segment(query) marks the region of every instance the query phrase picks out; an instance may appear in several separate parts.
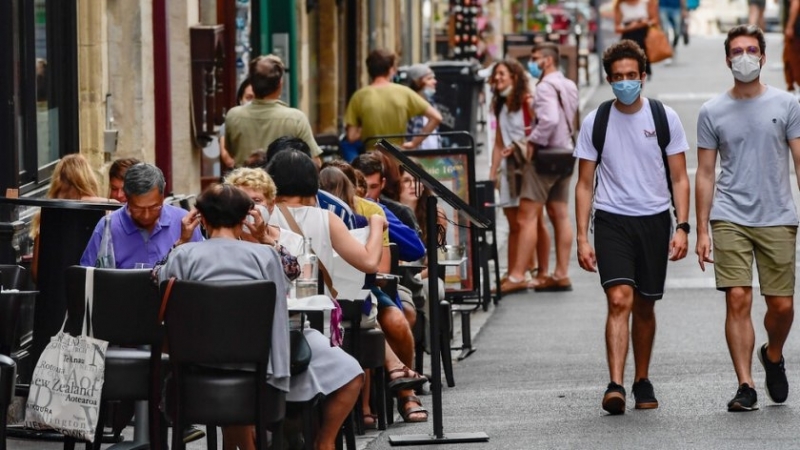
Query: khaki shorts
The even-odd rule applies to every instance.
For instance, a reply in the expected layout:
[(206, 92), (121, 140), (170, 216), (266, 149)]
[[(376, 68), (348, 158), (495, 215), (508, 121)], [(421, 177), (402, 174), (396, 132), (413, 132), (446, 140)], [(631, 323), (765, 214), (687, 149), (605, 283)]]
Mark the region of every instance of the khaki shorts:
[(556, 183), (552, 186), (549, 192), (547, 200), (548, 203), (553, 202), (558, 202), (569, 203), (569, 198), (571, 179), (572, 175), (568, 175), (558, 179)]
[(559, 179), (559, 175), (546, 175), (538, 174), (535, 169), (533, 164), (528, 162), (523, 173), (523, 178), (520, 190), (520, 198), (531, 200), (543, 204), (547, 202), (551, 188), (556, 184)]
[(752, 266), (754, 255), (759, 277), (761, 294), (765, 296), (793, 296), (795, 283), (796, 242), (797, 226), (748, 227), (725, 221), (712, 221), (713, 249), (712, 259), (714, 260), (715, 277), (717, 289), (724, 290), (731, 287), (752, 286)]

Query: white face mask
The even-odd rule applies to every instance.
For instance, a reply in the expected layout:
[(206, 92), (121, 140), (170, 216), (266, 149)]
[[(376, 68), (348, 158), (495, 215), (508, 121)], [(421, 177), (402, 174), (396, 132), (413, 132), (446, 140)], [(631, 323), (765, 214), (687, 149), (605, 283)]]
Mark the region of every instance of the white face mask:
[(506, 97), (511, 94), (513, 87), (514, 86), (510, 85), (508, 86), (500, 92), (500, 95), (504, 97)]
[[(266, 224), (269, 222), (270, 217), (270, 213), (267, 207), (263, 205), (254, 205), (255, 209), (257, 209), (262, 217), (263, 222)], [(246, 217), (246, 221), (252, 224), (256, 222), (253, 217), (248, 214)], [(242, 226), (244, 232), (249, 233), (250, 232), (246, 225)]]
[(741, 82), (746, 83), (753, 81), (759, 77), (761, 68), (761, 57), (760, 57), (746, 53), (731, 59), (731, 70), (735, 79)]

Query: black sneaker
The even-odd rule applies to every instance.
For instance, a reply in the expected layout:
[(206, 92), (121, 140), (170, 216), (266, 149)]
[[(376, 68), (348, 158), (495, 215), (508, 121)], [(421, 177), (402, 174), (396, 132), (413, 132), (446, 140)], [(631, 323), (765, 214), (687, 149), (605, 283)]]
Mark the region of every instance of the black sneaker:
[(183, 443), (186, 444), (201, 439), (206, 436), (205, 432), (194, 426), (188, 426), (184, 428), (182, 437)]
[(767, 356), (767, 342), (758, 350), (758, 357), (766, 373), (766, 379), (765, 383), (767, 390), (768, 397), (775, 403), (781, 403), (785, 402), (788, 396), (788, 382), (785, 374), (784, 359), (782, 355), (780, 362), (776, 363), (771, 362)]
[(624, 387), (619, 385), (614, 382), (610, 382), (604, 395), (602, 402), (602, 408), (610, 414), (615, 415), (624, 414), (626, 402), (626, 392)]
[(757, 395), (755, 389), (751, 388), (747, 383), (743, 383), (738, 389), (735, 396), (728, 404), (728, 411), (734, 412), (743, 411), (749, 411), (758, 410)]
[(632, 391), (635, 401), (635, 409), (655, 409), (659, 407), (658, 400), (655, 398), (653, 386), (647, 378), (643, 378), (633, 384)]

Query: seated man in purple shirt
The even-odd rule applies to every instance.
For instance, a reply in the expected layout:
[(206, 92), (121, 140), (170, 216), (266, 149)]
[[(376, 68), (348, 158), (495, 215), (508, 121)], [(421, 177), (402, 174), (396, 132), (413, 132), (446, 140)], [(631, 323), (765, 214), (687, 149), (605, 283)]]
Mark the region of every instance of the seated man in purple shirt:
[[(117, 269), (133, 269), (136, 263), (144, 263), (148, 267), (152, 267), (166, 256), (177, 240), (187, 241), (198, 241), (203, 240), (199, 228), (195, 228), (191, 235), (182, 238), (181, 220), (189, 213), (181, 208), (163, 204), (164, 198), (165, 179), (160, 169), (153, 165), (141, 162), (129, 168), (125, 175), (123, 190), (127, 198), (127, 205), (110, 214), (112, 239)], [(95, 266), (104, 228), (105, 218), (99, 221), (81, 258), (80, 266)]]

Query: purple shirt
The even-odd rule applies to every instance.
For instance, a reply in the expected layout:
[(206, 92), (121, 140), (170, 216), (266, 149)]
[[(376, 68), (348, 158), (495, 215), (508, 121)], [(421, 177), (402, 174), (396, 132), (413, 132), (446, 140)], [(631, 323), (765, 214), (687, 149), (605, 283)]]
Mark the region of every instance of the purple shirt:
[[(111, 213), (111, 229), (116, 268), (121, 269), (132, 269), (136, 263), (147, 263), (153, 266), (167, 255), (176, 241), (181, 237), (181, 220), (189, 211), (169, 205), (164, 205), (161, 211), (159, 219), (152, 232), (147, 237), (147, 231), (140, 228), (134, 223), (130, 216), (126, 206)], [(96, 226), (84, 252), (80, 260), (80, 266), (95, 266), (104, 228), (105, 218), (102, 218)], [(201, 241), (202, 237), (199, 227), (194, 230), (191, 241)]]
[[(532, 131), (528, 137), (529, 141), (543, 147), (574, 148), (567, 120), (569, 120), (573, 131), (575, 130), (574, 120), (578, 106), (578, 91), (576, 85), (559, 71), (555, 71), (543, 77), (541, 81), (537, 84), (533, 102), (533, 108), (536, 115), (536, 122)], [(563, 109), (559, 102), (558, 92), (560, 92)]]

